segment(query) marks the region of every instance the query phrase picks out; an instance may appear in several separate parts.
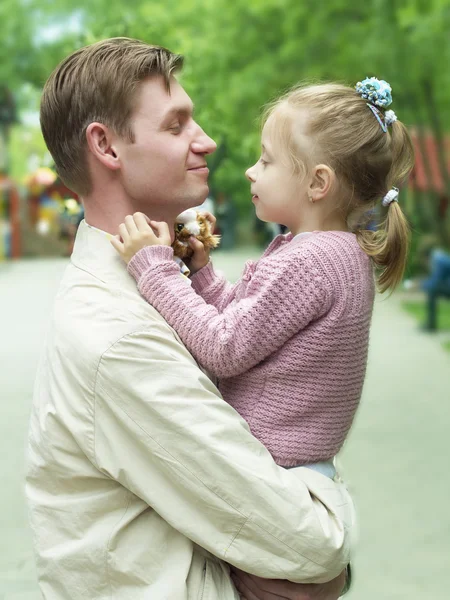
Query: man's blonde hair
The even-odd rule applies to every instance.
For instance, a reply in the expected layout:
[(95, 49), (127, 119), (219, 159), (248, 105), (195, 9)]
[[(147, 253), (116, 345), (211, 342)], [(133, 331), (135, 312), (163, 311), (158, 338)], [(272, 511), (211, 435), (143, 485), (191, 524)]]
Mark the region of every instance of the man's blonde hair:
[[(264, 116), (264, 122), (271, 118), (270, 131), (278, 137), (278, 147), (283, 148), (298, 176), (305, 176), (310, 166), (319, 162), (327, 163), (335, 172), (345, 208), (346, 218), (350, 218), (352, 214), (367, 212), (375, 206), (393, 186), (400, 186), (406, 180), (414, 165), (414, 152), (412, 143), (406, 127), (398, 120), (388, 127), (389, 132), (385, 133), (364, 99), (353, 88), (338, 84), (321, 84), (317, 85), (298, 86), (268, 106)], [(379, 271), (378, 283), (380, 291), (394, 289), (403, 277), (409, 247), (410, 233), (408, 222), (397, 202), (392, 202), (387, 211), (386, 219), (376, 232), (360, 228), (354, 230), (362, 248), (373, 260)], [(306, 116), (306, 134), (311, 142), (311, 151), (307, 156), (299, 149), (296, 119), (301, 110)]]
[(86, 130), (91, 122), (100, 122), (131, 142), (134, 140), (130, 120), (136, 101), (136, 91), (139, 83), (149, 76), (162, 76), (169, 92), (171, 74), (182, 68), (183, 58), (162, 47), (154, 46), (131, 38), (111, 38), (79, 49), (61, 62), (50, 76), (44, 87), (40, 110), (40, 119), (43, 135), (60, 177), (69, 188), (80, 195), (87, 195), (91, 190), (91, 179), (88, 167), (86, 147)]

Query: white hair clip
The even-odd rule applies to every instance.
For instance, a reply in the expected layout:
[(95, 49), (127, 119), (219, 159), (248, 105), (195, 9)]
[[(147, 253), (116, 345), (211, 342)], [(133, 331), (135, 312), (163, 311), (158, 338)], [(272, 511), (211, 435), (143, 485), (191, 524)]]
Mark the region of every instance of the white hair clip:
[(385, 207), (389, 206), (392, 202), (398, 202), (399, 190), (398, 188), (394, 187), (392, 189), (387, 192), (382, 201), (382, 205)]
[(393, 110), (389, 110), (385, 112), (385, 122), (386, 126), (390, 126), (391, 125), (396, 121), (397, 121), (397, 117), (394, 111)]

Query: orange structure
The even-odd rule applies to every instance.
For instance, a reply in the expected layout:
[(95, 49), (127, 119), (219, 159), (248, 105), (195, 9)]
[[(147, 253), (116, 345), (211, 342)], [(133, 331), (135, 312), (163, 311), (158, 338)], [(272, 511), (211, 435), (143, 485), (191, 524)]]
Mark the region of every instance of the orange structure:
[[(411, 128), (410, 132), (416, 156), (414, 168), (409, 181), (410, 186), (414, 189), (424, 192), (433, 192), (439, 196), (441, 200), (440, 207), (440, 214), (443, 218), (445, 214), (449, 203), (448, 192), (446, 185), (445, 175), (442, 170), (439, 160), (438, 151), (438, 145), (436, 139), (432, 133), (428, 131), (421, 134), (420, 138), (417, 130)], [(445, 165), (447, 170), (447, 174), (450, 173), (450, 136), (444, 137), (445, 159)]]
[(19, 258), (21, 254), (20, 217), (20, 199), (18, 191), (13, 181), (4, 175), (0, 175), (0, 260), (11, 258)]

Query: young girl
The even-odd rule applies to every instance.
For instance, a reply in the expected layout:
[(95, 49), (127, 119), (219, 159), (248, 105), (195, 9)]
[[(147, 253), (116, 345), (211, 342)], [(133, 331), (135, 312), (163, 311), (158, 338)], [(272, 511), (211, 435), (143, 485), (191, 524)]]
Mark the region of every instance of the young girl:
[[(296, 88), (272, 104), (267, 111), (262, 136), (260, 160), (246, 172), (257, 216), (264, 221), (283, 224), (291, 233), (275, 238), (258, 262), (247, 262), (242, 278), (233, 286), (216, 274), (202, 245), (193, 239), (194, 256), (190, 266), (192, 287), (187, 285), (173, 259), (170, 231), (166, 223), (149, 222), (139, 213), (126, 219), (113, 243), (137, 281), (141, 294), (173, 326), (198, 362), (217, 377), (222, 396), (245, 418), (254, 434), (267, 447), (278, 464), (285, 467), (310, 466), (333, 478), (335, 473), (331, 461), (342, 447), (360, 400), (366, 366), (370, 323), (374, 298), (374, 265), (378, 272), (378, 286), (381, 291), (392, 289), (402, 280), (410, 233), (399, 203), (397, 186), (405, 180), (413, 165), (413, 148), (406, 129), (387, 106), (391, 103), (391, 87), (385, 82), (371, 77), (353, 88), (332, 84)], [(380, 202), (386, 207), (386, 221), (377, 232), (351, 226)]]

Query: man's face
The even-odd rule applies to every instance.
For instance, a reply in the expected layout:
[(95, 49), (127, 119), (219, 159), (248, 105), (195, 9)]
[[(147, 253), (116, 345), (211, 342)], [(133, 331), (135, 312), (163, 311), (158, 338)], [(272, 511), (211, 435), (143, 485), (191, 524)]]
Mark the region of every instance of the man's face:
[(193, 118), (193, 103), (176, 79), (171, 78), (170, 93), (167, 91), (162, 77), (154, 77), (139, 84), (136, 108), (132, 116), (131, 123), (135, 138), (133, 144), (121, 139), (116, 142), (121, 164), (120, 174), (125, 191), (137, 209), (154, 214), (156, 218), (170, 219), (187, 208), (201, 204), (207, 196), (209, 189), (207, 184), (209, 172), (206, 166), (205, 156), (213, 152), (217, 148), (215, 142), (207, 136)]

